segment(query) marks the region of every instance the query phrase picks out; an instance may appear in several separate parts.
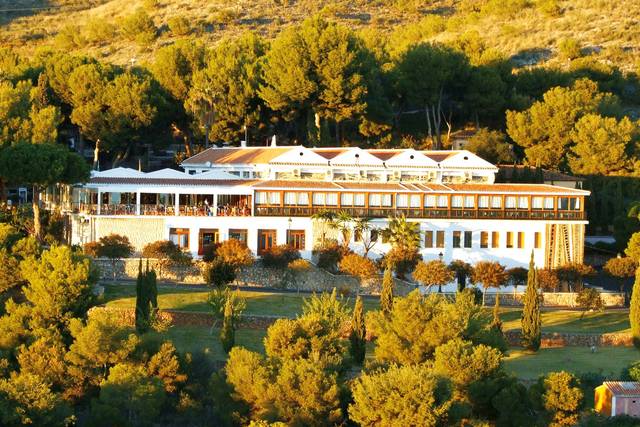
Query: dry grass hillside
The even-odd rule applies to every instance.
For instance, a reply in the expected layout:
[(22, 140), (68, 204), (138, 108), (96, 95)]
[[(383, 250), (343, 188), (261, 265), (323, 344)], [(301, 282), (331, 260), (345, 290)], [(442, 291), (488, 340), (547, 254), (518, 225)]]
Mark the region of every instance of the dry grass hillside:
[[(617, 64), (628, 70), (637, 69), (640, 45), (640, 0), (350, 0), (16, 0), (0, 0), (0, 45), (17, 47), (29, 54), (42, 47), (77, 51), (119, 64), (149, 59), (157, 48), (183, 37), (198, 37), (208, 44), (250, 29), (271, 38), (285, 27), (297, 23), (313, 13), (322, 13), (356, 29), (371, 28), (385, 32), (400, 31), (409, 38), (445, 40), (454, 39), (469, 31), (477, 31), (486, 43), (513, 57), (522, 64), (562, 61), (561, 55), (557, 55), (558, 45), (565, 39), (576, 40), (579, 46), (597, 54), (600, 59)], [(125, 19), (140, 10), (145, 10), (157, 28), (157, 38), (141, 42), (123, 31)]]

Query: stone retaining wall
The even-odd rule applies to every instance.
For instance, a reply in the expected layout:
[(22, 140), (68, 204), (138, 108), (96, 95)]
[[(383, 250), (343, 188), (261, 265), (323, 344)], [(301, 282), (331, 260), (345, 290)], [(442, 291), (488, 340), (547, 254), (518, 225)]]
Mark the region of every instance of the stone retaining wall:
[[(541, 348), (550, 348), (574, 346), (588, 347), (619, 346), (633, 346), (633, 341), (630, 333), (612, 333), (598, 334), (576, 333), (557, 333), (543, 332), (541, 339)], [(161, 310), (157, 313), (162, 321), (173, 326), (200, 326), (211, 327), (213, 323), (213, 317), (210, 313), (167, 310)], [(245, 329), (255, 329), (264, 330), (281, 317), (271, 316), (242, 315), (238, 327)], [(93, 307), (89, 313), (99, 310), (106, 311), (119, 320), (118, 324), (131, 327), (135, 327), (135, 310), (131, 308), (99, 307)], [(517, 329), (504, 332), (505, 338), (510, 346), (521, 346), (521, 333)], [(348, 325), (344, 325), (344, 337), (348, 335)]]
[[(599, 334), (577, 333), (559, 333), (543, 332), (541, 338), (541, 348), (548, 348), (572, 346), (592, 347), (613, 346), (633, 346), (633, 341), (631, 333), (611, 333)], [(521, 332), (517, 330), (511, 330), (504, 333), (507, 342), (512, 346), (521, 346)]]
[[(158, 315), (162, 322), (174, 326), (202, 326), (209, 327), (213, 326), (214, 319), (212, 314), (201, 312), (191, 312), (172, 310), (167, 310), (159, 309)], [(118, 319), (118, 324), (131, 327), (135, 327), (135, 308), (94, 307), (89, 312), (90, 316), (92, 312), (99, 311), (105, 311), (109, 313), (111, 317)], [(245, 329), (266, 329), (280, 317), (273, 316), (242, 315), (239, 322), (238, 327)]]
[[(543, 295), (543, 301), (542, 306), (547, 307), (577, 307), (576, 299), (578, 294), (573, 292), (545, 292)], [(601, 292), (601, 296), (605, 307), (625, 307), (625, 294), (614, 292)], [(500, 293), (500, 304), (506, 306), (521, 306), (524, 293)], [(496, 294), (487, 292), (485, 296), (485, 304), (489, 306), (494, 305)]]
[[(258, 262), (250, 266), (242, 268), (236, 281), (239, 285), (248, 286), (317, 292), (328, 291), (335, 287), (340, 293), (353, 294), (358, 286), (358, 281), (355, 277), (347, 275), (335, 275), (312, 265), (310, 270), (294, 275), (289, 271), (263, 268)], [(150, 266), (158, 272), (160, 280), (171, 281), (189, 284), (203, 284), (202, 270), (204, 266), (203, 261), (194, 261), (191, 266), (178, 266), (162, 269), (156, 260), (149, 260)], [(116, 260), (115, 267), (108, 259), (96, 259), (95, 263), (99, 266), (102, 280), (113, 280), (115, 271), (115, 280), (136, 280), (140, 261), (136, 258)], [(367, 295), (380, 293), (381, 281), (377, 279), (364, 284), (360, 289), (360, 293)], [(395, 279), (396, 295), (404, 296), (414, 288), (409, 283)]]

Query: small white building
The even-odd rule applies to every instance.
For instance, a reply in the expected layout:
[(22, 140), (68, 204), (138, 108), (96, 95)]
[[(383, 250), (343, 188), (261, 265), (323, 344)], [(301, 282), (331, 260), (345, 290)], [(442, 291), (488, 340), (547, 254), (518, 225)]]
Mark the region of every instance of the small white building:
[[(112, 233), (127, 235), (138, 251), (147, 243), (162, 239), (170, 239), (197, 257), (208, 244), (232, 238), (243, 241), (258, 255), (273, 245), (288, 244), (296, 246), (307, 259), (324, 231), (320, 222), (312, 219), (313, 214), (324, 211), (345, 211), (354, 217), (369, 218), (374, 228), (384, 229), (389, 217), (402, 215), (420, 224), (422, 244), (421, 252), (425, 260), (441, 258), (445, 263), (457, 258), (472, 263), (482, 260), (496, 260), (509, 267), (527, 266), (532, 250), (538, 267), (550, 267), (582, 261), (585, 223), (584, 200), (589, 191), (542, 184), (495, 184), (496, 167), (468, 151), (421, 151), (410, 149), (311, 148), (291, 146), (272, 147), (210, 148), (184, 161), (181, 165), (185, 172), (167, 169), (146, 173), (124, 168), (95, 172), (87, 184), (74, 189), (72, 200), (64, 205), (72, 221), (72, 244), (83, 244)], [(376, 258), (390, 249), (389, 245), (374, 231), (375, 244), (369, 255)], [(362, 251), (362, 244), (351, 240), (353, 250)]]

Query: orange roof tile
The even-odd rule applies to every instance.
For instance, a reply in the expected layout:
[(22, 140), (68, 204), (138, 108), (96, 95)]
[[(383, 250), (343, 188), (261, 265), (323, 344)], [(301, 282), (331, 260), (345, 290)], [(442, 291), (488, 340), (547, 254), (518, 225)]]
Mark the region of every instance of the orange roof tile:
[(561, 194), (567, 194), (584, 195), (589, 193), (587, 191), (562, 187), (543, 184), (445, 184), (445, 186), (456, 192), (496, 193), (538, 193)]
[(325, 181), (314, 181), (300, 180), (296, 181), (280, 180), (271, 180), (267, 181), (259, 182), (253, 185), (254, 188), (282, 188), (286, 189), (291, 188), (316, 189), (331, 189), (338, 190), (341, 188), (331, 182)]
[(386, 161), (394, 157), (402, 152), (402, 150), (367, 150), (368, 152), (383, 161)]
[(622, 396), (640, 396), (640, 382), (628, 381), (606, 381), (602, 383), (615, 395)]
[(347, 151), (347, 149), (339, 149), (334, 148), (326, 149), (319, 148), (315, 148), (311, 150), (321, 156), (329, 160)]
[(294, 147), (236, 147), (232, 148), (210, 148), (185, 160), (183, 164), (187, 165), (192, 164), (202, 164), (209, 162), (219, 164), (253, 164), (267, 163), (271, 160), (291, 150)]
[(441, 162), (452, 156), (456, 155), (459, 151), (442, 151), (428, 150), (426, 151), (422, 151), (422, 155), (423, 154), (428, 157), (437, 162)]

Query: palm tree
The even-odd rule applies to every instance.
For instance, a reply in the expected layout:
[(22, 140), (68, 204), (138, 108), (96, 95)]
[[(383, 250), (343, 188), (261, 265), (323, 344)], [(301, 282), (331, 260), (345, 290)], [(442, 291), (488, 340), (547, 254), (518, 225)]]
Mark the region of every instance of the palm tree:
[(336, 216), (335, 212), (328, 210), (322, 210), (312, 215), (310, 219), (317, 221), (321, 226), (321, 244), (324, 248), (326, 239), (327, 229), (333, 222)]
[(388, 219), (388, 225), (386, 229), (382, 230), (383, 235), (390, 243), (395, 248), (401, 248), (410, 250), (414, 250), (420, 247), (421, 240), (420, 227), (419, 223), (407, 221), (405, 215)]
[[(353, 221), (355, 222), (354, 229), (354, 233), (359, 239), (362, 243), (364, 252), (364, 256), (367, 257), (369, 252), (377, 242), (377, 236), (376, 232), (377, 230), (370, 222), (370, 218), (357, 218)], [(376, 239), (373, 239), (374, 236)]]
[(353, 230), (352, 226), (354, 219), (348, 212), (343, 210), (338, 212), (338, 213), (334, 218), (329, 224), (330, 227), (339, 231), (341, 235), (342, 239), (342, 243), (345, 250), (347, 250), (350, 242)]

